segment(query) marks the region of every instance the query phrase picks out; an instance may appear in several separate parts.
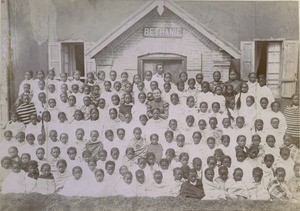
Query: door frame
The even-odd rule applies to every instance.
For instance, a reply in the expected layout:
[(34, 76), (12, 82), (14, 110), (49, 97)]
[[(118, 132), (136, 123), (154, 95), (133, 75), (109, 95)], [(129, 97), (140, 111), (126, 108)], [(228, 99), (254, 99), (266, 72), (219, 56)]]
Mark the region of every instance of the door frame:
[(179, 54), (171, 53), (163, 53), (159, 52), (157, 53), (150, 53), (138, 56), (137, 61), (138, 73), (142, 79), (143, 81), (144, 79), (144, 61), (155, 60), (165, 61), (166, 60), (170, 61), (171, 60), (180, 60), (183, 67), (183, 71), (186, 71), (187, 69), (187, 57)]

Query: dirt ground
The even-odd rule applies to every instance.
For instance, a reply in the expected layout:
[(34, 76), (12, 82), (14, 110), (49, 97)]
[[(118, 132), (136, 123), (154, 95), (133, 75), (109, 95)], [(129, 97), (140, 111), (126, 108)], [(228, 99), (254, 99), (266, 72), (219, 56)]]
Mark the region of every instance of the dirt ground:
[(56, 195), (49, 195), (47, 196), (39, 194), (0, 194), (0, 211), (44, 211), (52, 211), (56, 210), (61, 211), (65, 210), (67, 211), (71, 210), (80, 211), (101, 211), (106, 210), (129, 211), (144, 210), (148, 211), (161, 210), (168, 211), (181, 210), (179, 211), (188, 210), (235, 210), (270, 210), (274, 211), (291, 210), (300, 210), (300, 203), (281, 202), (259, 201), (203, 201), (195, 199), (176, 197), (143, 198), (137, 197), (129, 198), (118, 196), (99, 198), (77, 197), (67, 197)]

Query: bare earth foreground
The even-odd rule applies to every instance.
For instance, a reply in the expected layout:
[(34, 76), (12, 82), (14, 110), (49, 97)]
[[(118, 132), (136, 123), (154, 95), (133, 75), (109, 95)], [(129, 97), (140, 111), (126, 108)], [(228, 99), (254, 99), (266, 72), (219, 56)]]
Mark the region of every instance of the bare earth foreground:
[(172, 210), (248, 210), (273, 210), (271, 211), (280, 210), (300, 210), (300, 203), (281, 202), (259, 201), (203, 201), (195, 199), (176, 197), (178, 198), (171, 197), (149, 198), (135, 197), (129, 198), (118, 196), (100, 198), (80, 197), (67, 197), (56, 195), (26, 194), (0, 194), (0, 211), (23, 211), (28, 210), (32, 211), (37, 210), (41, 211), (45, 210), (49, 211), (54, 210), (76, 210), (80, 211), (107, 210), (120, 210), (124, 211), (131, 210), (165, 210), (163, 211)]

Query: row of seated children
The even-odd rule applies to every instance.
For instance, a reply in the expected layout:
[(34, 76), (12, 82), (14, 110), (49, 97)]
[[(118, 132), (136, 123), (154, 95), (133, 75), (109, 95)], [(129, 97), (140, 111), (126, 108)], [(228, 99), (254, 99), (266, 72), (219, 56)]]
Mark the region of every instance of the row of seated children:
[(37, 161), (33, 160), (28, 161), (28, 165), (25, 173), (23, 164), (8, 157), (3, 157), (1, 163), (7, 175), (2, 184), (2, 193), (31, 193), (36, 192), (44, 194), (48, 194), (55, 193), (68, 196), (90, 196), (97, 197), (117, 195), (121, 195), (129, 197), (136, 196), (146, 196), (150, 197), (169, 196), (176, 196), (189, 197), (207, 200), (234, 199), (245, 200), (243, 199), (262, 200), (292, 200), (299, 203), (300, 197), (299, 187), (300, 175), (300, 164), (295, 164), (293, 168), (294, 175), (288, 180), (286, 178), (286, 172), (284, 168), (278, 167), (274, 170), (273, 175), (267, 184), (264, 182), (265, 172), (263, 168), (257, 167), (250, 170), (251, 175), (251, 179), (247, 181), (244, 178), (245, 172), (240, 168), (235, 168), (231, 176), (225, 164), (219, 167), (217, 176), (210, 163), (203, 172), (203, 177), (201, 172), (202, 164), (200, 158), (194, 158), (192, 169), (188, 166), (176, 167), (171, 171), (172, 175), (168, 172), (168, 160), (163, 158), (160, 162), (160, 168), (150, 173), (152, 174), (146, 174), (145, 165), (141, 160), (139, 163), (139, 169), (130, 169), (125, 165), (120, 167), (119, 172), (115, 172), (115, 165), (113, 161), (108, 161), (105, 166), (105, 171), (96, 167), (96, 163), (87, 158), (88, 169), (78, 166), (73, 167), (71, 171), (67, 170), (67, 162), (62, 159), (58, 160), (57, 164), (57, 172), (51, 173), (51, 165), (47, 163), (43, 163), (39, 171)]

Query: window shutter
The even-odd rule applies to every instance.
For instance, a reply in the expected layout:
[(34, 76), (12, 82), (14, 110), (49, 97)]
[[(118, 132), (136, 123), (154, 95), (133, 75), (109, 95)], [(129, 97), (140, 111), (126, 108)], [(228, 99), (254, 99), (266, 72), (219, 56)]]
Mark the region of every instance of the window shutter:
[(294, 41), (288, 40), (290, 41), (284, 41), (283, 44), (283, 65), (282, 74), (281, 79), (282, 77), (281, 97), (283, 97), (290, 98), (296, 91), (297, 82), (298, 62), (298, 45), (299, 45), (298, 41)]
[(241, 57), (240, 61), (241, 65), (240, 76), (241, 74), (241, 80), (247, 81), (248, 79), (248, 75), (250, 72), (254, 72), (254, 68), (255, 54), (255, 46), (254, 41), (242, 41), (241, 44)]
[(54, 69), (56, 76), (59, 76), (61, 72), (61, 43), (59, 42), (49, 42), (48, 49), (48, 58), (49, 70), (54, 68)]

